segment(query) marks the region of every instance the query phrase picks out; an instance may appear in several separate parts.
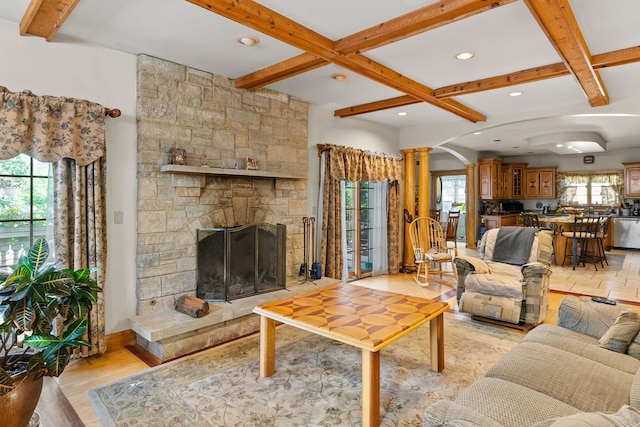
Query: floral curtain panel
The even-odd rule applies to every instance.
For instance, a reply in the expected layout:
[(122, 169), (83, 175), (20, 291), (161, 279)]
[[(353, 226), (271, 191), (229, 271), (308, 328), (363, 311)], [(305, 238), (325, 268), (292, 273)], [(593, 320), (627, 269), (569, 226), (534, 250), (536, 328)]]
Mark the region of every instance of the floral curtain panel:
[(321, 263), (325, 276), (339, 279), (343, 270), (342, 247), (341, 199), (340, 182), (344, 180), (355, 181), (382, 181), (386, 179), (390, 179), (389, 200), (387, 209), (388, 247), (388, 269), (390, 274), (397, 273), (399, 264), (398, 233), (400, 225), (397, 189), (402, 172), (401, 163), (401, 156), (381, 153), (376, 153), (354, 148), (332, 145), (323, 147), (327, 150), (325, 160), (325, 172), (323, 180), (323, 202), (321, 252)]
[[(53, 173), (55, 221), (54, 232), (55, 249), (59, 263), (73, 269), (100, 267), (95, 273), (95, 279), (102, 289), (104, 289), (106, 266), (106, 160), (104, 157), (86, 166), (81, 166), (71, 159), (63, 159), (53, 164)], [(83, 356), (94, 354), (104, 354), (106, 350), (106, 335), (104, 315), (104, 293), (99, 293), (97, 302), (91, 311), (84, 339), (91, 343), (91, 348), (82, 347), (74, 352)]]
[(0, 86), (0, 159), (10, 159), (21, 153), (27, 154), (42, 162), (54, 162), (64, 158), (72, 158), (80, 165), (85, 166), (104, 156), (105, 146), (104, 124), (105, 118), (105, 107), (91, 102), (72, 98), (45, 96), (37, 96), (28, 91), (14, 93)]
[[(54, 240), (57, 262), (73, 269), (100, 267), (95, 278), (100, 287), (104, 289), (106, 264), (106, 154), (104, 125), (106, 108), (98, 104), (73, 98), (37, 96), (28, 91), (13, 93), (0, 86), (0, 160), (12, 158), (23, 152), (42, 162), (53, 163), (54, 185)], [(104, 297), (101, 293), (90, 315), (87, 333), (84, 339), (92, 344), (91, 348), (82, 348), (77, 352), (83, 355), (102, 354), (106, 351), (106, 337), (104, 323)]]

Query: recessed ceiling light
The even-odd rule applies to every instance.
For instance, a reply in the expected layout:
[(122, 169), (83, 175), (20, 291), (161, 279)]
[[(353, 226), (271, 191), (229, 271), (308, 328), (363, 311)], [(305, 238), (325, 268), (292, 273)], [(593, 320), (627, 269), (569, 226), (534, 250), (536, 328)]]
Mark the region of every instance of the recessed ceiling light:
[(560, 143), (555, 145), (557, 146), (556, 147), (560, 148), (561, 147), (564, 145)]
[(398, 112), (398, 115), (401, 116), (405, 116), (409, 113), (405, 112)]
[(520, 96), (524, 93), (521, 91), (513, 91), (515, 92), (511, 92), (510, 91), (509, 96), (514, 97)]
[(331, 75), (331, 78), (340, 82), (342, 82), (346, 81), (348, 77), (346, 74), (340, 73), (335, 73)]
[(243, 45), (250, 47), (257, 45), (260, 41), (258, 38), (252, 35), (243, 35), (236, 38), (237, 42)]
[(479, 135), (483, 132), (479, 131), (477, 132), (472, 133), (475, 135)]
[(456, 54), (456, 58), (459, 60), (467, 60), (473, 58), (475, 54), (471, 52), (463, 52)]

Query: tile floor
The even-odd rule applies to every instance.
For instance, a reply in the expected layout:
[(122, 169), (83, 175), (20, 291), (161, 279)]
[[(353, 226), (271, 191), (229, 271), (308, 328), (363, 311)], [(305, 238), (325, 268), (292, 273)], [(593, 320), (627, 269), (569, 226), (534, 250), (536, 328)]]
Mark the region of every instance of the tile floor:
[[(550, 280), (552, 291), (611, 298), (623, 302), (640, 302), (640, 251), (614, 249), (607, 252), (609, 264), (603, 268), (598, 264), (597, 272), (592, 263), (584, 267), (580, 264), (574, 271), (570, 265), (564, 266), (551, 265), (552, 273)], [(423, 287), (417, 285), (413, 280), (414, 274), (399, 274), (373, 277), (361, 280), (355, 283), (370, 287), (428, 298), (434, 298), (438, 297), (448, 301), (455, 308), (455, 283), (451, 275), (446, 275), (441, 279), (436, 275), (429, 275), (429, 286)], [(459, 255), (477, 256), (477, 250), (464, 248), (464, 244), (458, 244)]]

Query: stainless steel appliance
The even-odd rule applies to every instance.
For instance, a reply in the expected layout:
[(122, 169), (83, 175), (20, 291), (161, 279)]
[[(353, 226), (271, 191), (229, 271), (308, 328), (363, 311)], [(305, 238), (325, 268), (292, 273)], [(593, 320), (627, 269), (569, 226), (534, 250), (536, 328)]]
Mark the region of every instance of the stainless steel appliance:
[(640, 217), (618, 217), (614, 219), (614, 247), (637, 249), (640, 249)]

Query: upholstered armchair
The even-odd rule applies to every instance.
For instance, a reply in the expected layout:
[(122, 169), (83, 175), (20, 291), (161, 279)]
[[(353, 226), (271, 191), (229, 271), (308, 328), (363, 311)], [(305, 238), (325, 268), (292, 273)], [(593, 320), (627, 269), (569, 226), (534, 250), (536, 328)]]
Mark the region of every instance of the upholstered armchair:
[(548, 231), (519, 227), (503, 227), (488, 230), (483, 236), (478, 249), (478, 257), (461, 256), (454, 259), (454, 263), (457, 270), (457, 287), (456, 292), (459, 311), (479, 317), (512, 324), (525, 328), (529, 328), (543, 322), (547, 315), (551, 271), (549, 267), (552, 259), (552, 233)]

